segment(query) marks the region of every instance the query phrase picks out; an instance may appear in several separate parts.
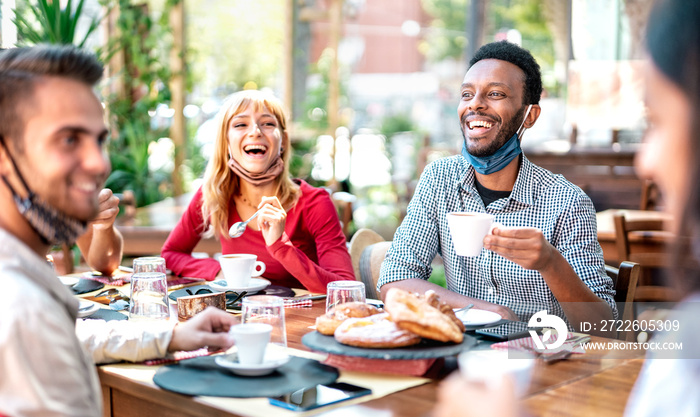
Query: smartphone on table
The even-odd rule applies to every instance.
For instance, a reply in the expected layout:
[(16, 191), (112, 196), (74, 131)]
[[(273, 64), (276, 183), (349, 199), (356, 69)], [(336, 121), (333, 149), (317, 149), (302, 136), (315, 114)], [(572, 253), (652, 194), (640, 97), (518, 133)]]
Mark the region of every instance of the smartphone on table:
[(296, 411), (305, 411), (371, 394), (370, 389), (350, 384), (342, 383), (321, 384), (311, 387), (298, 390), (281, 396), (269, 398), (269, 403), (273, 405)]

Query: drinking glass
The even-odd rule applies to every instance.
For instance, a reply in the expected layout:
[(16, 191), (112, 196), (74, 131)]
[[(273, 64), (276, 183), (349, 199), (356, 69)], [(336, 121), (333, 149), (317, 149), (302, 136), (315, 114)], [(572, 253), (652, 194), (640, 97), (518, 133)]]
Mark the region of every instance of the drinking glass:
[(166, 275), (164, 272), (139, 272), (133, 274), (131, 280), (131, 300), (129, 310), (129, 316), (130, 320), (154, 320), (169, 319), (169, 306)]
[(349, 302), (366, 302), (365, 293), (365, 286), (363, 282), (359, 281), (333, 281), (327, 284), (327, 289), (326, 310), (327, 312), (336, 305)]
[(165, 259), (161, 257), (140, 257), (134, 259), (133, 264), (133, 272), (134, 274), (142, 272), (158, 272), (166, 274), (166, 270)]
[(242, 323), (264, 323), (272, 326), (269, 343), (268, 347), (286, 352), (287, 344), (287, 339), (285, 321), (284, 301), (281, 297), (266, 295), (257, 295), (246, 297), (242, 299), (241, 319)]

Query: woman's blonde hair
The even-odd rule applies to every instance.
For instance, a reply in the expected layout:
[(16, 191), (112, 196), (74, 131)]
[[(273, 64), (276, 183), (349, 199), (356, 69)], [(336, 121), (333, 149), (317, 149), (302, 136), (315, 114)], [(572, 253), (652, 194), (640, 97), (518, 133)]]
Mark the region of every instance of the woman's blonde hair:
[(228, 98), (218, 113), (215, 119), (218, 127), (213, 155), (207, 166), (202, 189), (202, 215), (205, 223), (203, 227), (206, 236), (223, 234), (228, 240), (228, 228), (229, 204), (233, 195), (239, 192), (240, 186), (240, 178), (228, 167), (229, 155), (228, 136), (229, 124), (232, 118), (252, 105), (255, 112), (266, 110), (273, 114), (277, 121), (282, 135), (281, 152), (281, 157), (284, 162), (284, 171), (273, 181), (277, 188), (275, 193), (285, 210), (289, 210), (296, 203), (299, 193), (299, 188), (291, 179), (289, 175), (289, 162), (292, 152), (288, 135), (285, 112), (279, 99), (270, 94), (255, 90), (243, 90), (232, 95)]

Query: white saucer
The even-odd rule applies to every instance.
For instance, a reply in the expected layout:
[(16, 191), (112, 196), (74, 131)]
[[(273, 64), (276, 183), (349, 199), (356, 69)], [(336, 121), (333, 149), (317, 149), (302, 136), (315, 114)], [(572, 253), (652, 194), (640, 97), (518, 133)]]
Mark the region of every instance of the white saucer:
[(89, 316), (93, 314), (101, 308), (99, 304), (88, 301), (81, 300), (79, 304), (78, 318), (81, 318)]
[(208, 283), (208, 285), (217, 290), (224, 291), (230, 291), (239, 292), (245, 291), (251, 293), (259, 291), (265, 288), (271, 284), (270, 281), (263, 278), (252, 278), (247, 287), (239, 287), (223, 286), (216, 283), (221, 281), (213, 281)]
[(237, 353), (232, 353), (232, 354), (216, 356), (215, 359), (216, 364), (227, 369), (236, 374), (246, 376), (263, 376), (271, 373), (276, 369), (285, 364), (290, 360), (290, 356), (282, 352), (273, 353), (271, 352), (266, 352), (264, 360), (262, 364), (254, 365), (243, 365), (238, 362)]
[(457, 318), (463, 322), (465, 326), (476, 326), (489, 324), (494, 323), (502, 319), (500, 315), (494, 312), (480, 309), (471, 308), (465, 312), (457, 312), (456, 314)]
[(78, 283), (79, 279), (78, 277), (72, 276), (58, 276), (59, 280), (63, 283), (62, 284), (69, 288), (73, 287), (74, 285)]

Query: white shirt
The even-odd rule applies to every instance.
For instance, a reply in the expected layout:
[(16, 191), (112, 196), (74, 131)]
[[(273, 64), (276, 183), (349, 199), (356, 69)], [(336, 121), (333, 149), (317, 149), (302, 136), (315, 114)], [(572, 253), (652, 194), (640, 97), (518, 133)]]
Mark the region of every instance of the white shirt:
[(78, 301), (67, 288), (63, 286), (45, 260), (12, 235), (0, 228), (0, 286), (2, 293), (0, 304), (0, 414), (12, 416), (102, 416), (102, 398), (95, 363), (125, 360), (137, 361), (164, 355), (170, 342), (173, 324), (169, 322), (138, 326), (128, 322), (106, 322), (99, 320), (77, 320)]

